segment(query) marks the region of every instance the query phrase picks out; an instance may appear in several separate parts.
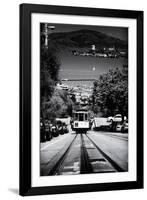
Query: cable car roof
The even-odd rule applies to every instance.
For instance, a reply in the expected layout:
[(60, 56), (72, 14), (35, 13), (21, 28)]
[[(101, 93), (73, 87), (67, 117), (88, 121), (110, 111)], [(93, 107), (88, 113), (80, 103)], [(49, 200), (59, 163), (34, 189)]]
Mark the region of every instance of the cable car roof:
[(78, 110), (76, 110), (72, 113), (88, 113), (90, 111), (86, 110), (82, 109), (84, 110), (80, 109)]

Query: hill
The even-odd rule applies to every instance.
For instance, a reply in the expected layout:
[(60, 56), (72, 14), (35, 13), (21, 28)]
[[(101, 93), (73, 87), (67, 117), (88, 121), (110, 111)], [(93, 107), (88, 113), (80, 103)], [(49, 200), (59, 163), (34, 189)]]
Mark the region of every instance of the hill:
[(93, 44), (100, 48), (103, 47), (110, 47), (114, 46), (117, 48), (127, 48), (127, 42), (114, 37), (112, 37), (103, 33), (97, 31), (86, 29), (80, 29), (82, 30), (68, 32), (64, 32), (52, 33), (50, 36), (50, 40), (57, 44), (61, 47), (71, 47), (82, 48), (89, 47)]

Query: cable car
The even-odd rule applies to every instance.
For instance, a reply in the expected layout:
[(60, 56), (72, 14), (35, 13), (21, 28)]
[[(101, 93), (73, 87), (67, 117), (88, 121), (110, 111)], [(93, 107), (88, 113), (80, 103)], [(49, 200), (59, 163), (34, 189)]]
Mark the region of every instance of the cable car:
[(89, 130), (91, 129), (91, 124), (90, 113), (88, 111), (84, 110), (78, 110), (73, 112), (73, 117), (71, 121), (71, 126), (72, 130), (76, 132), (77, 133), (85, 133)]

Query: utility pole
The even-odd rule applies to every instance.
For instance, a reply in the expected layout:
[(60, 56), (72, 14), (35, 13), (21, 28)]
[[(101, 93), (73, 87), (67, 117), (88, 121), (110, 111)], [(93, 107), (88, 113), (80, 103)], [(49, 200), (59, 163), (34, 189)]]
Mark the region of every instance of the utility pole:
[(48, 48), (49, 34), (53, 33), (52, 32), (55, 28), (55, 26), (51, 26), (47, 24), (49, 23), (45, 23), (44, 26), (43, 34), (45, 37), (44, 45), (46, 49), (47, 48)]

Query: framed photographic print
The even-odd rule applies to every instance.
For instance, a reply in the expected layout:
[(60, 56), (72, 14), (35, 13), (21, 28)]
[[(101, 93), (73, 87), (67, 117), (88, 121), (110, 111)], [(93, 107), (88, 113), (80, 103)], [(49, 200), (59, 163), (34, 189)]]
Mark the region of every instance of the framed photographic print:
[(143, 188), (143, 11), (135, 11), (89, 8), (58, 6), (27, 4), (22, 4), (20, 7), (20, 195), (34, 195), (68, 193), (113, 190), (132, 189)]

